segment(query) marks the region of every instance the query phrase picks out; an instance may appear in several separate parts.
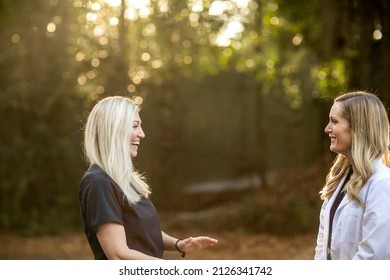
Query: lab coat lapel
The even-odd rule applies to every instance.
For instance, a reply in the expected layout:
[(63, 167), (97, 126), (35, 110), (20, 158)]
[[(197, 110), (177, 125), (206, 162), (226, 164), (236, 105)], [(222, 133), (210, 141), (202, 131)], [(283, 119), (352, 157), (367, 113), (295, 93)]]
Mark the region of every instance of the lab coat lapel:
[[(339, 183), (336, 190), (333, 194), (329, 202), (328, 207), (329, 205), (328, 213), (329, 213), (332, 206), (337, 196), (340, 191), (340, 190), (344, 184), (345, 181), (348, 174), (348, 171), (343, 177)], [(340, 203), (340, 204), (338, 207), (338, 209), (340, 209), (348, 203), (347, 195), (346, 194)]]
[[(336, 189), (332, 196), (329, 200), (327, 204), (325, 209), (324, 216), (325, 221), (328, 221), (329, 221), (330, 217), (330, 211), (335, 200), (340, 190), (344, 183), (348, 173), (348, 171), (343, 177), (339, 183)], [(323, 256), (325, 260), (327, 257), (328, 249), (328, 245), (329, 225), (330, 227), (329, 222), (324, 223), (324, 233), (323, 246), (324, 250), (323, 251)], [(337, 213), (343, 204), (344, 207), (348, 202), (348, 198), (345, 196), (341, 202), (338, 208), (335, 213), (335, 218), (337, 214)]]

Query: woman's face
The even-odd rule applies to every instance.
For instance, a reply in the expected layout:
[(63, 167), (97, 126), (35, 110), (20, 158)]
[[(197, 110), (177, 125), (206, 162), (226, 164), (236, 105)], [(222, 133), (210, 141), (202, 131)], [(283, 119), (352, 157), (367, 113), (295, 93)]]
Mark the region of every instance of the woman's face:
[(132, 126), (132, 130), (130, 138), (131, 144), (130, 153), (131, 151), (131, 157), (136, 157), (138, 152), (138, 148), (140, 144), (140, 140), (144, 138), (145, 136), (141, 126), (141, 120), (139, 114), (139, 112), (137, 111), (134, 116), (134, 118)]
[(341, 106), (341, 102), (335, 102), (332, 107), (330, 111), (329, 118), (329, 122), (325, 129), (325, 133), (329, 134), (330, 140), (330, 150), (334, 152), (338, 153), (350, 158), (352, 142), (352, 135), (350, 125), (347, 119), (343, 115)]

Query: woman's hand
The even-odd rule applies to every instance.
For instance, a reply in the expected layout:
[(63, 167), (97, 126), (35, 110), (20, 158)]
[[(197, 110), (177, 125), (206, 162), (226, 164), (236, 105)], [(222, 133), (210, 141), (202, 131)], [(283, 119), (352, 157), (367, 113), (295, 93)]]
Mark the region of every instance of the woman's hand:
[(177, 244), (178, 249), (183, 252), (189, 252), (206, 248), (211, 247), (218, 243), (218, 240), (205, 236), (201, 236), (197, 237), (190, 237), (179, 241)]

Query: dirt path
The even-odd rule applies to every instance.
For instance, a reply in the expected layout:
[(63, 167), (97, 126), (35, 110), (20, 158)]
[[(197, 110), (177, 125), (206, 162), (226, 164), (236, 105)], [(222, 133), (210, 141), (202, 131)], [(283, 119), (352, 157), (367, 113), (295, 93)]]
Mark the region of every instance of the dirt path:
[[(227, 232), (207, 233), (203, 232), (202, 235), (208, 235), (217, 238), (219, 241), (218, 245), (213, 248), (188, 254), (186, 259), (211, 260), (253, 259), (296, 260), (309, 260), (313, 258), (315, 241), (315, 234), (307, 234), (292, 236), (277, 236), (265, 234), (235, 234), (231, 232)], [(83, 233), (61, 235), (61, 236), (26, 237), (19, 235), (7, 233), (0, 233), (0, 259), (62, 259), (64, 260), (69, 259), (84, 260), (93, 258)], [(164, 255), (166, 259), (180, 259), (180, 255), (176, 252), (168, 252)], [(182, 232), (169, 232), (169, 234), (180, 237), (188, 236)], [(194, 236), (198, 233), (192, 232)]]

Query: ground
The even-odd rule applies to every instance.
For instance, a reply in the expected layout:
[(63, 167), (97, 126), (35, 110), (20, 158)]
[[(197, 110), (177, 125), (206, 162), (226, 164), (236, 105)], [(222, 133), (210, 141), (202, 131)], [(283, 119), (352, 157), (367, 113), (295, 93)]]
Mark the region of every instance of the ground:
[[(265, 234), (236, 234), (231, 232), (203, 233), (202, 234), (211, 236), (219, 240), (219, 244), (212, 248), (187, 254), (186, 259), (205, 260), (240, 260), (244, 259), (253, 260), (259, 259), (278, 260), (308, 260), (313, 259), (315, 240), (315, 234), (305, 234), (289, 236), (281, 236)], [(11, 259), (15, 260), (24, 259), (57, 259), (64, 260), (69, 259), (86, 260), (93, 258), (83, 233), (71, 233), (58, 236), (50, 236), (28, 237), (20, 235), (8, 233), (0, 233), (0, 259)], [(179, 253), (175, 252), (168, 252), (164, 255), (166, 259), (181, 259)], [(187, 236), (187, 233), (179, 232), (168, 232), (175, 236)]]

